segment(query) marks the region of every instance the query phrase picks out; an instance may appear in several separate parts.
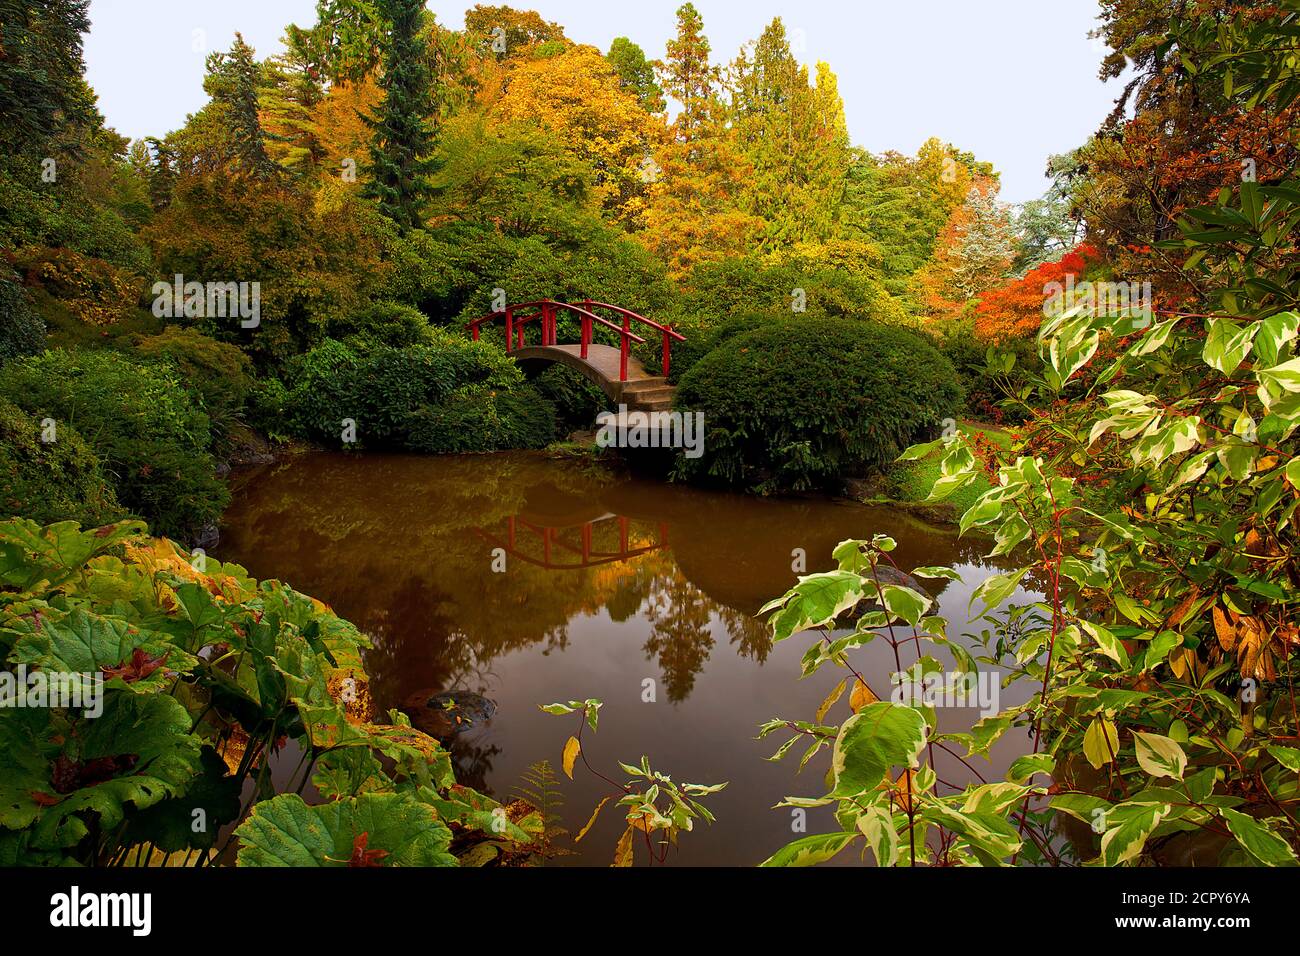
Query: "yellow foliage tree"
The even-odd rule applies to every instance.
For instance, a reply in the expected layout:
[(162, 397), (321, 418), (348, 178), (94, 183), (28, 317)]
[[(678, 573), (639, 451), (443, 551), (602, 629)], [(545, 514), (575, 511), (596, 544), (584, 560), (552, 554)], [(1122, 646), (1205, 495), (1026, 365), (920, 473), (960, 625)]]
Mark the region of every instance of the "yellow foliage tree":
[(567, 150), (591, 163), (596, 169), (596, 189), (603, 208), (626, 227), (634, 229), (642, 226), (648, 182), (652, 179), (652, 149), (665, 138), (664, 121), (644, 111), (634, 95), (624, 90), (613, 66), (597, 49), (586, 46), (572, 46), (557, 54), (534, 59), (511, 67), (497, 87), (484, 90), (494, 101), (486, 104), (488, 117), (508, 121), (531, 121), (555, 137)]

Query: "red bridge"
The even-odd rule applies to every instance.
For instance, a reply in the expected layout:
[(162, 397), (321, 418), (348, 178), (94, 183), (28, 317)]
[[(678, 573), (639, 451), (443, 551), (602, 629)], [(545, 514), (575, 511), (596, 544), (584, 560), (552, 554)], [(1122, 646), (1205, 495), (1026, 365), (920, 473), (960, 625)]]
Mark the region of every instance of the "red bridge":
[[(652, 411), (671, 409), (674, 389), (668, 382), (672, 340), (685, 341), (685, 337), (672, 329), (622, 307), (587, 299), (575, 304), (546, 299), (539, 301), (507, 305), (503, 311), (489, 313), (466, 324), (475, 340), (479, 339), (482, 325), (499, 320), (504, 321), (506, 350), (521, 364), (559, 363), (574, 369), (596, 385), (613, 401), (624, 403), (632, 410)], [(661, 337), (662, 375), (651, 375), (631, 352), (632, 343), (644, 344), (647, 340), (632, 330), (634, 321)], [(579, 343), (558, 344), (558, 317), (566, 312), (580, 319)], [(596, 343), (592, 337), (597, 327), (612, 330), (619, 338), (619, 347)], [(536, 344), (527, 344), (530, 323), (539, 330)], [(613, 315), (613, 320), (602, 316), (602, 312)]]

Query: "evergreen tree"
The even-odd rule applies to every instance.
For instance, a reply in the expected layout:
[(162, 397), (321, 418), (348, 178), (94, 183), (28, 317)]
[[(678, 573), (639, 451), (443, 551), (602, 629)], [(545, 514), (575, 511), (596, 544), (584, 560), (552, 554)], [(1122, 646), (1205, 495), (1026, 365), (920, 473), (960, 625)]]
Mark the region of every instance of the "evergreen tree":
[(713, 124), (720, 112), (717, 91), (719, 77), (717, 69), (710, 63), (711, 46), (704, 35), (702, 17), (689, 1), (677, 10), (678, 34), (666, 44), (666, 62), (662, 69), (662, 81), (665, 91), (682, 105), (682, 111), (674, 124), (681, 138), (689, 140), (702, 128)]
[(255, 59), (254, 51), (237, 32), (229, 53), (214, 53), (209, 56), (204, 86), (214, 103), (224, 110), (230, 124), (230, 137), (236, 161), (250, 174), (258, 178), (268, 179), (278, 175), (279, 169), (267, 153), (264, 131), (260, 119), (259, 86), (261, 82), (261, 70)]
[(709, 63), (710, 45), (703, 32), (702, 18), (690, 2), (678, 9), (678, 33), (667, 45), (666, 61), (660, 68), (663, 89), (683, 106), (670, 129), (670, 139), (657, 153), (642, 242), (668, 264), (671, 275), (681, 278), (700, 264), (743, 254), (763, 230), (764, 221), (740, 209), (746, 182), (753, 171), (737, 146), (735, 132), (728, 124), (725, 105), (721, 100), (719, 71)]
[(842, 104), (834, 75), (823, 63), (817, 66), (818, 88), (811, 85), (807, 68), (799, 64), (792, 53), (783, 23), (776, 17), (750, 49), (742, 50), (732, 69), (734, 122), (739, 134), (741, 147), (755, 170), (747, 191), (746, 209), (768, 222), (763, 244), (768, 249), (783, 249), (800, 242), (822, 242), (832, 238), (836, 213), (843, 194), (851, 157)]
[(404, 229), (421, 227), (423, 209), (431, 193), (429, 178), (433, 171), (435, 96), (430, 50), (421, 30), (424, 25), (424, 0), (382, 0), (382, 10), (390, 24), (383, 55), (383, 72), (379, 84), (385, 96), (376, 116), (369, 120), (372, 137), (366, 194), (377, 201), (382, 212)]
[(622, 87), (636, 96), (638, 101), (647, 112), (658, 114), (663, 112), (666, 106), (662, 90), (656, 81), (653, 62), (647, 60), (641, 47), (625, 37), (617, 37), (612, 43), (606, 57), (619, 75)]
[(0, 145), (7, 156), (32, 148), (45, 148), (45, 142), (67, 128), (93, 124), (96, 118), (93, 96), (83, 81), (82, 35), (90, 28), (87, 13), (88, 0), (0, 0)]

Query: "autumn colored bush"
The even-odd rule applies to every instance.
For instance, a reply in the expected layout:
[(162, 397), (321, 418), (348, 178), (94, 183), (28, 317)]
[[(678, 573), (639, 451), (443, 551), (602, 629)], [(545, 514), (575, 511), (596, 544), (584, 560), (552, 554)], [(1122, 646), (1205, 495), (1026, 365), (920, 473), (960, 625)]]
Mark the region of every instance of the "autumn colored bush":
[(1048, 297), (1047, 287), (1054, 283), (1065, 285), (1068, 276), (1073, 276), (1076, 283), (1081, 282), (1086, 272), (1100, 261), (1099, 253), (1093, 246), (1082, 244), (1055, 262), (1047, 263), (1029, 271), (1025, 276), (992, 289), (984, 294), (975, 309), (975, 336), (982, 341), (999, 343), (1016, 338), (1031, 338), (1038, 333), (1044, 314), (1044, 304)]

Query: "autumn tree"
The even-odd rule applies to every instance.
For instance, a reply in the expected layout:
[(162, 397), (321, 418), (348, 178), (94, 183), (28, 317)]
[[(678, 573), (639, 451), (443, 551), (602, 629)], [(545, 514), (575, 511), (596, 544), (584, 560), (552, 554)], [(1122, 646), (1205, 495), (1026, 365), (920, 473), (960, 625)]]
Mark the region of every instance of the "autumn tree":
[(1293, 132), (1300, 126), (1300, 107), (1293, 103), (1274, 109), (1252, 108), (1220, 89), (1199, 88), (1185, 81), (1184, 51), (1163, 39), (1176, 21), (1203, 22), (1213, 31), (1230, 22), (1259, 23), (1274, 15), (1275, 4), (1233, 0), (1203, 0), (1194, 5), (1168, 0), (1104, 0), (1098, 34), (1110, 48), (1099, 71), (1103, 79), (1127, 78), (1112, 115), (1077, 155), (1070, 179), (1070, 197), (1079, 216), (1086, 222), (1088, 241), (1098, 247), (1124, 278), (1153, 281), (1157, 300), (1173, 305), (1196, 299), (1203, 291), (1183, 268), (1183, 256), (1162, 243), (1179, 238), (1179, 220), (1186, 209), (1211, 201), (1220, 188), (1236, 186), (1248, 179), (1267, 185), (1277, 183), (1300, 159), (1300, 143)]
[(429, 46), (420, 33), (425, 17), (423, 0), (381, 0), (383, 13), (391, 25), (384, 51), (383, 72), (378, 84), (385, 94), (379, 110), (369, 121), (372, 133), (366, 194), (377, 201), (382, 212), (404, 228), (416, 228), (421, 224), (424, 206), (430, 193), (428, 177), (433, 170), (432, 154), (434, 143), (433, 117), (436, 111)]
[(922, 270), (918, 278), (925, 297), (925, 306), (932, 317), (953, 318), (963, 311), (968, 302), (995, 284), (1009, 271), (1015, 251), (1014, 230), (1008, 208), (997, 200), (997, 183), (983, 177), (972, 185), (963, 204), (954, 210), (939, 237), (934, 255)]
[(553, 55), (515, 64), (502, 91), (487, 107), (487, 114), (502, 122), (532, 121), (574, 154), (591, 160), (597, 172), (596, 193), (606, 211), (625, 226), (636, 228), (643, 217), (649, 164), (653, 146), (663, 138), (663, 121), (645, 112), (635, 95), (625, 89), (612, 64), (594, 47), (574, 46)]
[(465, 13), (465, 31), (479, 48), (498, 58), (525, 57), (540, 44), (566, 40), (563, 27), (555, 23), (546, 21), (535, 11), (518, 11), (506, 5), (488, 5), (478, 4)]
[(798, 241), (830, 239), (851, 156), (842, 104), (833, 73), (823, 64), (817, 65), (817, 87), (812, 86), (807, 69), (795, 60), (781, 18), (775, 18), (754, 44), (741, 51), (731, 68), (732, 116), (743, 152), (755, 171), (746, 194), (746, 210), (765, 220), (764, 248), (781, 247)]
[(1031, 338), (1038, 333), (1044, 317), (1044, 309), (1049, 297), (1049, 288), (1055, 283), (1065, 288), (1071, 278), (1076, 286), (1082, 284), (1088, 271), (1100, 261), (1097, 250), (1085, 244), (1068, 252), (1056, 261), (1038, 264), (1023, 276), (985, 291), (975, 309), (974, 333), (980, 341), (1000, 343), (1016, 338)]
[(667, 57), (659, 67), (661, 86), (681, 107), (664, 144), (657, 150), (651, 171), (647, 213), (641, 240), (668, 264), (670, 274), (682, 279), (701, 263), (744, 254), (763, 230), (763, 220), (741, 209), (746, 182), (752, 171), (738, 147), (735, 132), (727, 122), (727, 111), (721, 97), (720, 72), (710, 61), (710, 45), (704, 33), (702, 17), (691, 3), (679, 7), (677, 35), (667, 43)]

